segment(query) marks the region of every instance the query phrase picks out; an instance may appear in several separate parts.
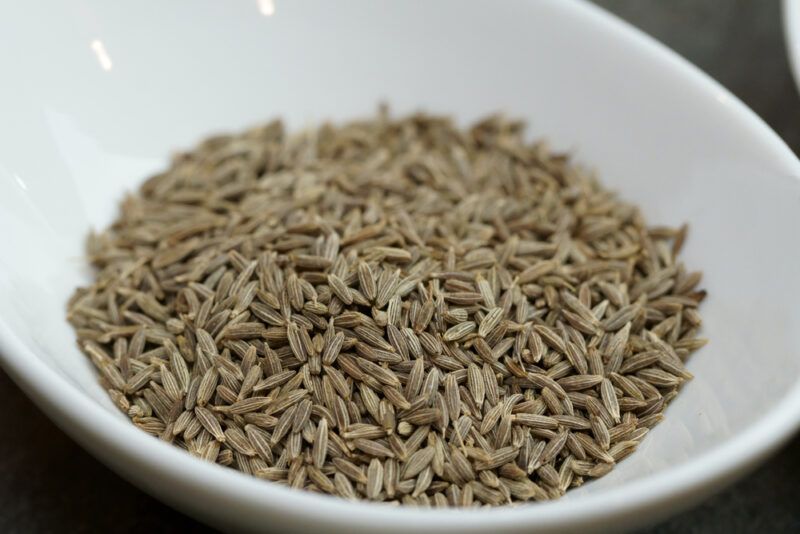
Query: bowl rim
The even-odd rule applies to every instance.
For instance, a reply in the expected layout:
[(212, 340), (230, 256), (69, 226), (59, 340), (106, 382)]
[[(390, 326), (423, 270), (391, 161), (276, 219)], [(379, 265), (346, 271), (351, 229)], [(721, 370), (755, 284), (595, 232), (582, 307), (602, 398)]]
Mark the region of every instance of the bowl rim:
[(796, 1), (790, 0), (782, 0), (781, 15), (787, 55), (787, 61), (795, 83), (795, 87), (800, 91), (800, 6)]
[[(800, 425), (800, 378), (771, 410), (739, 434), (676, 467), (608, 490), (601, 495), (590, 495), (515, 507), (501, 507), (491, 510), (429, 510), (369, 503), (354, 503), (330, 496), (294, 490), (262, 481), (234, 470), (207, 463), (146, 434), (100, 405), (67, 379), (39, 359), (19, 338), (4, 318), (0, 316), (0, 362), (12, 378), (57, 425), (88, 448), (98, 450), (102, 446), (107, 460), (111, 456), (156, 469), (164, 479), (181, 480), (224, 498), (220, 502), (231, 503), (237, 500), (244, 510), (270, 510), (279, 519), (309, 520), (308, 510), (314, 507), (314, 521), (331, 526), (347, 526), (356, 530), (375, 529), (401, 521), (404, 529), (423, 528), (427, 531), (459, 528), (466, 532), (524, 527), (528, 530), (546, 530), (568, 527), (633, 524), (664, 516), (675, 507), (684, 506), (694, 497), (708, 493), (716, 483), (730, 481), (761, 460), (790, 437)], [(733, 125), (749, 135), (760, 150), (761, 157), (781, 173), (796, 179), (800, 176), (800, 162), (777, 134), (741, 101), (699, 69), (654, 39), (599, 7), (582, 0), (548, 0), (552, 8), (564, 11), (566, 16), (583, 18), (626, 41), (689, 83), (704, 90), (704, 94), (726, 108)], [(57, 399), (47, 392), (59, 391)]]

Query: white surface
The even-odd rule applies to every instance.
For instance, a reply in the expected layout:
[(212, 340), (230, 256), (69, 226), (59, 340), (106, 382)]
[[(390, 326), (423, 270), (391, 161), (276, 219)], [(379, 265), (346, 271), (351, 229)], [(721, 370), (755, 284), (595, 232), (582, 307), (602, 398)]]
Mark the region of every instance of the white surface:
[[(727, 91), (661, 46), (588, 4), (549, 0), (489, 3), (477, 0), (378, 2), (277, 1), (272, 16), (268, 1), (191, 1), (17, 3), (0, 8), (0, 63), (4, 73), (0, 104), (0, 348), (3, 366), (57, 424), (114, 469), (149, 492), (191, 514), (224, 528), (359, 532), (543, 532), (631, 526), (662, 517), (696, 501), (753, 466), (797, 428), (800, 411), (799, 288), (800, 164), (777, 136)], [(692, 223), (684, 260), (692, 267), (705, 269), (710, 296), (702, 310), (710, 343), (688, 366), (696, 376), (668, 410), (666, 421), (647, 437), (639, 451), (604, 478), (571, 492), (561, 501), (492, 510), (436, 511), (357, 504), (290, 490), (199, 461), (138, 431), (112, 408), (87, 361), (74, 347), (73, 334), (64, 319), (65, 300), (88, 275), (80, 256), (86, 231), (109, 223), (121, 195), (165, 163), (168, 152), (221, 129), (235, 129), (279, 115), (295, 127), (324, 118), (342, 119), (372, 113), (380, 99), (386, 99), (397, 113), (417, 109), (456, 114), (463, 121), (497, 109), (529, 120), (532, 136), (548, 135), (556, 147), (574, 150), (579, 160), (595, 165), (605, 182), (645, 207), (652, 223)]]
[(783, 25), (786, 43), (788, 51), (788, 58), (791, 70), (796, 83), (800, 88), (800, 1), (796, 0), (783, 0)]

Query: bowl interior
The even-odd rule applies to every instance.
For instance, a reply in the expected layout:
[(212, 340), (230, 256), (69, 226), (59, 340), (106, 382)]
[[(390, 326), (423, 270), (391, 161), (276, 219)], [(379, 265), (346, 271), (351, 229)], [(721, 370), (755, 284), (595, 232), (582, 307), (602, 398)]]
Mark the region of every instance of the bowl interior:
[(84, 235), (111, 222), (122, 194), (165, 165), (171, 149), (186, 148), (208, 133), (239, 128), (280, 115), (294, 128), (324, 119), (343, 119), (373, 114), (379, 101), (388, 101), (396, 114), (418, 109), (455, 115), (462, 123), (496, 110), (527, 119), (531, 137), (547, 136), (555, 147), (572, 152), (578, 160), (595, 168), (605, 183), (644, 208), (651, 224), (692, 225), (683, 257), (688, 267), (703, 270), (709, 297), (701, 309), (710, 343), (691, 360), (688, 368), (696, 375), (668, 409), (666, 420), (647, 437), (638, 451), (604, 478), (567, 494), (573, 503), (677, 466), (735, 437), (778, 404), (798, 379), (800, 307), (796, 306), (800, 193), (797, 163), (771, 132), (725, 92), (645, 39), (620, 31), (592, 8), (554, 1), (487, 4), (476, 0), (431, 2), (290, 2), (144, 1), (128, 5), (89, 1), (18, 6), (14, 19), (0, 16), (0, 29), (14, 46), (0, 49), (7, 82), (0, 104), (0, 190), (0, 318), (32, 353), (91, 399), (116, 414), (84, 356), (75, 347), (73, 334), (64, 318), (65, 303), (73, 288), (91, 275), (82, 258)]

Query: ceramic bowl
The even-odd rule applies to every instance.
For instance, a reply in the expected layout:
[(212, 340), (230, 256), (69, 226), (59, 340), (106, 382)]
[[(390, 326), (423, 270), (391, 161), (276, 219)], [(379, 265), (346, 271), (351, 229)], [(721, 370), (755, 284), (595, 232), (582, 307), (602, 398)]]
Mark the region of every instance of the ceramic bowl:
[[(480, 0), (414, 1), (220, 1), (216, 0), (115, 2), (79, 1), (7, 3), (0, 10), (2, 83), (0, 103), (0, 349), (4, 369), (61, 428), (123, 477), (182, 511), (227, 530), (359, 532), (537, 532), (629, 527), (660, 519), (699, 500), (753, 468), (796, 429), (800, 412), (800, 320), (798, 262), (800, 258), (800, 163), (774, 132), (726, 90), (658, 43), (592, 5), (578, 1), (550, 0), (488, 3)], [(709, 296), (702, 309), (709, 344), (688, 365), (695, 375), (667, 411), (666, 420), (647, 436), (639, 450), (605, 477), (573, 491), (559, 501), (493, 509), (431, 510), (358, 503), (292, 490), (201, 461), (136, 429), (110, 403), (87, 359), (75, 347), (73, 333), (65, 320), (65, 303), (74, 287), (91, 276), (82, 256), (86, 232), (108, 224), (123, 193), (166, 164), (169, 154), (217, 131), (233, 131), (280, 115), (291, 127), (370, 115), (383, 100), (398, 114), (418, 109), (455, 115), (462, 123), (497, 110), (528, 120), (531, 137), (548, 136), (553, 146), (596, 168), (605, 183), (643, 207), (652, 224), (692, 224), (683, 260), (691, 267), (704, 269)]]
[(782, 7), (782, 13), (784, 33), (788, 54), (789, 64), (796, 83), (800, 87), (800, 4), (794, 0), (783, 0)]

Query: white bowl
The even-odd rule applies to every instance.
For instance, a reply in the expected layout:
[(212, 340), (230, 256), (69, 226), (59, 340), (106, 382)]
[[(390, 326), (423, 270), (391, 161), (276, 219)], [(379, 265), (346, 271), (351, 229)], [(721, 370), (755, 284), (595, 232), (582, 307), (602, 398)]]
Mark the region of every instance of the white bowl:
[[(108, 465), (146, 491), (200, 519), (228, 529), (363, 532), (539, 532), (628, 527), (661, 518), (700, 499), (752, 468), (796, 429), (800, 412), (800, 322), (798, 262), (800, 258), (800, 163), (774, 133), (732, 95), (664, 47), (588, 3), (558, 0), (486, 3), (480, 0), (427, 2), (324, 1), (250, 2), (190, 1), (86, 2), (16, 3), (0, 12), (0, 62), (4, 75), (0, 113), (0, 349), (5, 370), (58, 425)], [(705, 334), (713, 341), (690, 361), (695, 376), (637, 452), (606, 477), (571, 492), (561, 501), (487, 510), (438, 511), (361, 504), (290, 490), (200, 461), (137, 430), (112, 407), (64, 319), (65, 303), (73, 288), (90, 276), (81, 258), (84, 234), (110, 222), (122, 193), (165, 164), (168, 153), (217, 130), (232, 130), (279, 115), (295, 126), (324, 118), (343, 119), (372, 113), (383, 98), (398, 112), (421, 108), (468, 120), (497, 109), (529, 119), (532, 136), (544, 135), (598, 169), (605, 182), (645, 208), (652, 223), (693, 224), (684, 261), (706, 272)]]
[(784, 35), (788, 51), (788, 59), (790, 66), (796, 85), (800, 86), (800, 3), (795, 0), (783, 0), (782, 7), (782, 12)]

